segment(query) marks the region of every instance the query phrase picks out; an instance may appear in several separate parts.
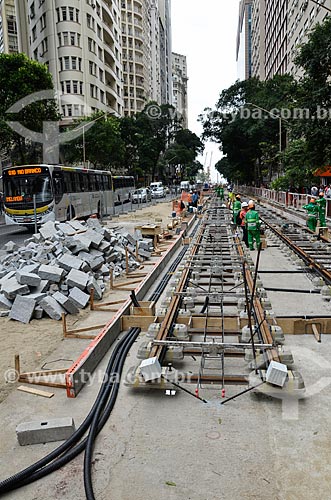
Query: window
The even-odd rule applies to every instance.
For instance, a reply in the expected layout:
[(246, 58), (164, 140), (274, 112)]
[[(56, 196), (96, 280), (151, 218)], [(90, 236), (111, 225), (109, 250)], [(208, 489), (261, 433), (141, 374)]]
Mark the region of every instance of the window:
[(43, 31), (46, 27), (46, 13), (44, 13), (40, 18), (40, 31)]
[(30, 7), (30, 19), (33, 19), (35, 16), (35, 5), (33, 1)]
[(69, 19), (70, 21), (74, 21), (75, 17), (74, 16), (75, 11), (73, 7), (68, 7), (69, 15)]
[(67, 7), (61, 7), (61, 19), (62, 21), (66, 21), (67, 19)]
[(43, 56), (48, 50), (48, 41), (47, 37), (41, 42), (40, 47), (40, 55)]
[(70, 70), (70, 61), (69, 56), (66, 56), (63, 58), (64, 62), (64, 70)]
[(36, 30), (36, 26), (34, 26), (32, 30), (32, 41), (35, 41), (37, 37)]

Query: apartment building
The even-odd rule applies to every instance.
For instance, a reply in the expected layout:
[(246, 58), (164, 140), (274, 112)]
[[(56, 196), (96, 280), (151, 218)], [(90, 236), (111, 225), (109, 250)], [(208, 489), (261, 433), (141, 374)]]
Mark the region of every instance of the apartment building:
[(15, 5), (15, 0), (0, 0), (0, 53), (15, 54), (19, 52), (18, 33), (16, 14)]
[(172, 74), (173, 96), (173, 105), (182, 118), (182, 124), (183, 128), (188, 128), (188, 117), (187, 84), (188, 80), (187, 73), (187, 63), (186, 56), (176, 53), (172, 53)]
[(237, 34), (236, 52), (237, 70), (237, 79), (242, 80), (249, 79), (252, 75), (252, 62), (251, 58), (252, 50), (251, 44), (252, 40), (251, 25), (252, 27), (252, 4), (253, 0), (241, 0), (239, 7), (239, 18)]
[(251, 33), (252, 37), (251, 42), (251, 71), (252, 77), (257, 77), (264, 81), (265, 77), (265, 6), (266, 0), (253, 0), (252, 7), (252, 26)]
[(121, 24), (119, 0), (71, 0), (70, 5), (64, 0), (29, 0), (25, 2), (18, 0), (16, 6), (18, 19), (20, 19), (22, 45), (26, 44), (24, 36), (28, 39), (28, 47), (26, 51), (31, 58), (40, 62), (46, 64), (53, 77), (54, 86), (61, 96), (59, 104), (64, 121), (71, 121), (75, 118), (89, 115), (98, 110), (110, 113), (119, 116), (123, 114), (123, 98), (121, 38)]
[(276, 74), (284, 74), (287, 70), (287, 8), (288, 0), (268, 0), (266, 3), (265, 18), (265, 75), (266, 79), (272, 78)]
[(294, 60), (299, 46), (306, 42), (308, 36), (310, 31), (316, 24), (325, 21), (323, 20), (331, 14), (331, 12), (322, 7), (324, 6), (331, 10), (331, 0), (318, 0), (321, 5), (317, 5), (310, 0), (289, 0), (288, 5), (288, 27), (287, 48), (288, 58), (287, 71), (294, 76), (301, 76), (302, 72), (301, 68), (296, 67)]

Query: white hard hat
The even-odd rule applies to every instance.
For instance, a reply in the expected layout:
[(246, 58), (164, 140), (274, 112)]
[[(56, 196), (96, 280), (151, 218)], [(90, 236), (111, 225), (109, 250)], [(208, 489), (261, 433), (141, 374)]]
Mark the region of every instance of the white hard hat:
[(254, 200), (250, 199), (248, 203), (248, 205), (253, 204), (255, 204)]
[(244, 208), (248, 207), (248, 203), (246, 202), (244, 202), (241, 204), (241, 208)]

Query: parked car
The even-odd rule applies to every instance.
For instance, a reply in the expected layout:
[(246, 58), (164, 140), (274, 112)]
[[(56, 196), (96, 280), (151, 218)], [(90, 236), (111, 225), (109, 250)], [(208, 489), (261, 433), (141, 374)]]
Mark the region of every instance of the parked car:
[(162, 186), (160, 187), (154, 188), (152, 191), (152, 198), (165, 198), (166, 196), (165, 190)]
[(147, 203), (145, 202), (151, 201), (152, 196), (149, 188), (142, 188), (135, 190), (132, 195), (132, 202), (135, 203)]

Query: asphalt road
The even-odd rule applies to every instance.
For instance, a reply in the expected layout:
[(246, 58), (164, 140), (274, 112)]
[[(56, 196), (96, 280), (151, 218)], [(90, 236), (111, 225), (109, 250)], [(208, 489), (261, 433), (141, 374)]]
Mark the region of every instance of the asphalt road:
[[(15, 225), (9, 226), (4, 225), (4, 217), (0, 215), (0, 250), (8, 241), (12, 241), (19, 245), (23, 243), (25, 239), (29, 238), (34, 231), (33, 229), (28, 229), (25, 227)], [(166, 199), (158, 199), (151, 202), (146, 203), (138, 204), (125, 203), (124, 205), (119, 205), (115, 207), (114, 215), (120, 214), (126, 212), (133, 210), (137, 210), (139, 207), (154, 206), (161, 202), (166, 201), (164, 200), (170, 201), (173, 197), (173, 195), (167, 195)]]

